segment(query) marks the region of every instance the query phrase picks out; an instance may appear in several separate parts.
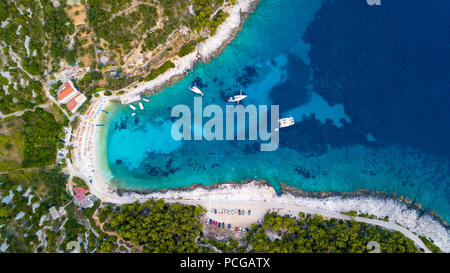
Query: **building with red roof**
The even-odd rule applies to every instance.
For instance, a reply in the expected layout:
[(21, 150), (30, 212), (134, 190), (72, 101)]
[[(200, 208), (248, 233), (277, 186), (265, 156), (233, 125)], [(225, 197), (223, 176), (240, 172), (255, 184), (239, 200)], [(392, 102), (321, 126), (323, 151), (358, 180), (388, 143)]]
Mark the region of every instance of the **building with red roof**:
[(94, 205), (91, 199), (87, 196), (86, 195), (89, 191), (84, 189), (80, 187), (76, 187), (78, 188), (73, 188), (73, 190), (75, 194), (74, 199), (74, 203), (78, 206), (82, 208), (86, 208), (91, 207)]
[(87, 100), (84, 94), (83, 94), (76, 89), (72, 82), (72, 81), (69, 80), (63, 84), (58, 93), (58, 94), (57, 98), (60, 103), (65, 104), (66, 104), (67, 109), (73, 113)]
[(66, 104), (67, 109), (73, 113), (87, 100), (83, 93), (78, 93), (76, 96), (69, 100)]
[(88, 190), (87, 190), (81, 187), (76, 187), (74, 189), (73, 187), (73, 191), (76, 193), (81, 192), (84, 194), (86, 194), (90, 191)]

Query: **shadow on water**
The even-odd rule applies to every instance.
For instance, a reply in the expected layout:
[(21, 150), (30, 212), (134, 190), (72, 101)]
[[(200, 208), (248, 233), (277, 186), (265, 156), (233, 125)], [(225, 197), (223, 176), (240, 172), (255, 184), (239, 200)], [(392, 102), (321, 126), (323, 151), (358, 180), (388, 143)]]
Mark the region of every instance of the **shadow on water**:
[(308, 102), (310, 98), (309, 91), (308, 87), (310, 82), (310, 69), (308, 65), (294, 55), (292, 54), (287, 54), (288, 58), (287, 69), (287, 76), (286, 80), (278, 85), (271, 89), (270, 94), (271, 99), (273, 100), (273, 104), (280, 105), (280, 112), (284, 112), (288, 110), (304, 104)]

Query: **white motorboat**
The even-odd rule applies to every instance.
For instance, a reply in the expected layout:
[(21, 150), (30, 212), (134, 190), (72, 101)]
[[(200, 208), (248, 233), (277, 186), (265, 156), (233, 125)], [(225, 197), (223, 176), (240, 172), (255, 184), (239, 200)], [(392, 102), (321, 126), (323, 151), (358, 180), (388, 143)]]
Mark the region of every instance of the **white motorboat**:
[(198, 94), (203, 95), (201, 96), (205, 95), (203, 93), (197, 86), (193, 85), (194, 86), (190, 86), (189, 89), (190, 90), (195, 93)]

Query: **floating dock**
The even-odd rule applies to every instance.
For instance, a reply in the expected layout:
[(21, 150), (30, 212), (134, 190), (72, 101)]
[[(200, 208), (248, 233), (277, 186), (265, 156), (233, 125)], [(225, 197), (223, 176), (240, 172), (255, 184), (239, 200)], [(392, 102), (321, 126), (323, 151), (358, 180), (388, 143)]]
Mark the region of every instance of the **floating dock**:
[(122, 97), (121, 99), (121, 103), (124, 104), (128, 104), (142, 100), (141, 99), (141, 98), (138, 94), (137, 96), (129, 97)]

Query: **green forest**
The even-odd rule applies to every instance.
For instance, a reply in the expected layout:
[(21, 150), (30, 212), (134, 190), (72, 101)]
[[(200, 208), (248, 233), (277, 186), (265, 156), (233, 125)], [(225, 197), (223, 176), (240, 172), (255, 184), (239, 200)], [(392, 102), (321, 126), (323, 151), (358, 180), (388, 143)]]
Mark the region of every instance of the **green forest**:
[[(306, 215), (300, 214), (298, 219), (286, 216), (280, 216), (275, 213), (269, 213), (265, 215), (263, 225), (253, 225), (245, 240), (253, 247), (252, 252), (257, 252), (270, 253), (274, 252), (281, 253), (360, 253), (372, 251), (367, 249), (367, 244), (371, 241), (377, 241), (380, 245), (382, 252), (391, 253), (409, 253), (418, 252), (412, 241), (399, 232), (392, 232), (381, 228), (377, 226), (370, 226), (360, 222), (353, 221), (346, 221), (333, 219), (329, 220), (324, 220), (322, 216), (316, 215)], [(278, 239), (270, 240), (267, 235), (270, 234)]]
[(0, 62), (0, 70), (2, 74), (0, 89), (0, 111), (5, 114), (30, 108), (45, 102), (42, 83), (46, 70), (54, 72), (59, 69), (60, 60), (70, 55), (71, 51), (66, 40), (66, 36), (74, 32), (74, 27), (64, 10), (65, 6), (65, 0), (56, 8), (50, 0), (35, 1), (19, 0), (14, 2), (7, 0), (0, 0), (0, 21), (8, 20), (6, 26), (0, 29), (0, 41), (4, 42), (6, 46), (2, 47), (1, 53), (4, 58)]
[(158, 76), (162, 74), (166, 71), (170, 69), (175, 67), (175, 65), (174, 63), (170, 61), (166, 61), (164, 64), (159, 67), (152, 70), (145, 78), (140, 78), (146, 81), (149, 81), (154, 79)]
[(43, 167), (55, 163), (56, 157), (56, 144), (58, 140), (58, 134), (62, 129), (62, 125), (56, 122), (55, 118), (52, 114), (45, 111), (41, 108), (38, 108), (34, 111), (28, 111), (21, 117), (25, 122), (24, 129), (25, 143), (24, 154), (24, 158), (22, 162), (22, 167), (26, 168), (35, 167)]
[(196, 242), (202, 229), (199, 219), (200, 214), (204, 211), (201, 207), (183, 205), (178, 203), (170, 204), (160, 200), (157, 201), (151, 200), (141, 204), (137, 202), (117, 207), (108, 206), (102, 210), (99, 216), (100, 221), (106, 223), (104, 226), (105, 230), (115, 231), (123, 239), (143, 247), (143, 252), (162, 253), (180, 252), (187, 253), (199, 252), (201, 248)]
[[(201, 224), (198, 219), (203, 210), (199, 207), (189, 206), (178, 204), (168, 204), (160, 200), (156, 201), (152, 200), (142, 204), (136, 203), (119, 206), (106, 206), (99, 215), (99, 219), (104, 225), (105, 230), (116, 232), (119, 237), (134, 244), (143, 246), (144, 252), (215, 252), (214, 248), (227, 253), (242, 253), (246, 252), (263, 253), (366, 253), (373, 250), (367, 248), (368, 242), (375, 241), (379, 243), (381, 252), (388, 253), (413, 253), (420, 252), (414, 245), (412, 241), (399, 232), (390, 231), (377, 226), (372, 226), (360, 222), (331, 219), (327, 220), (318, 215), (305, 215), (300, 213), (298, 219), (288, 216), (281, 216), (273, 212), (265, 215), (264, 220), (261, 224), (253, 224), (243, 240), (239, 241), (231, 238), (220, 241), (212, 237), (205, 237), (201, 231)], [(432, 248), (438, 252), (438, 248), (429, 243)]]

